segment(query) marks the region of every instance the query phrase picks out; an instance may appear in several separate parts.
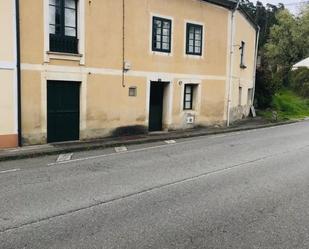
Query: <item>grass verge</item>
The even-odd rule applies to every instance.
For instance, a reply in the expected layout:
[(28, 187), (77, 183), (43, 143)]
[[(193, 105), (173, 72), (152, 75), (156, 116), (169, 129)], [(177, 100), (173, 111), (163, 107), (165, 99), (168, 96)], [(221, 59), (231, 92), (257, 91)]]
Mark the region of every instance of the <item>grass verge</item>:
[(298, 119), (302, 118), (309, 117), (309, 99), (305, 99), (296, 95), (295, 93), (289, 90), (282, 90), (273, 97), (272, 104), (271, 108), (258, 112), (258, 115), (270, 120), (277, 121), (289, 120)]

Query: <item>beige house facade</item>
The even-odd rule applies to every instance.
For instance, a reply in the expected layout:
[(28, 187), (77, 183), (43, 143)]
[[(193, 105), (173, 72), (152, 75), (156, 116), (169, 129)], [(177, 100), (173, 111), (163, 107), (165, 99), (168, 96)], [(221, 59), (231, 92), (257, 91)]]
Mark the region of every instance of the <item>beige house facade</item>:
[(17, 114), (17, 87), (16, 48), (16, 40), (15, 7), (15, 1), (11, 0), (0, 0), (0, 75), (0, 148), (15, 147), (18, 145)]
[[(122, 134), (183, 129), (199, 126), (225, 125), (229, 122), (248, 116), (253, 101), (256, 55), (257, 27), (234, 1), (213, 0), (209, 1), (193, 0), (30, 0), (20, 2), (21, 124), (22, 145), (40, 144), (73, 140), (87, 140)], [(1, 115), (16, 117), (13, 98), (7, 108), (1, 101)], [(4, 127), (1, 123), (0, 134), (16, 134), (16, 120), (10, 126), (8, 118)], [(0, 86), (7, 91), (8, 85), (3, 86), (2, 77)], [(0, 68), (0, 73), (10, 73)], [(1, 0), (1, 5), (8, 2)], [(6, 59), (10, 62), (13, 56)], [(11, 109), (11, 114), (6, 113)]]

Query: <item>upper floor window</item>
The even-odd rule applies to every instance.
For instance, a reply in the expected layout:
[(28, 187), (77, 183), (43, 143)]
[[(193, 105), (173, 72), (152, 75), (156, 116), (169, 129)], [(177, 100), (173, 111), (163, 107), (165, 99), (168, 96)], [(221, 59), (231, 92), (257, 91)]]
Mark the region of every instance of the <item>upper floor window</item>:
[(154, 51), (170, 53), (171, 51), (171, 37), (172, 21), (168, 19), (157, 17), (153, 17), (153, 29), (152, 46), (152, 50)]
[(49, 0), (49, 23), (50, 45), (50, 51), (59, 52), (74, 53), (78, 53), (77, 25), (77, 0)]
[(246, 68), (245, 63), (244, 56), (245, 58), (245, 45), (246, 45), (244, 41), (242, 41), (241, 44), (240, 48), (241, 52), (240, 67), (244, 69)]
[(198, 55), (201, 56), (202, 54), (202, 49), (203, 31), (203, 27), (204, 26), (195, 24), (187, 23), (186, 40), (186, 54), (194, 55)]

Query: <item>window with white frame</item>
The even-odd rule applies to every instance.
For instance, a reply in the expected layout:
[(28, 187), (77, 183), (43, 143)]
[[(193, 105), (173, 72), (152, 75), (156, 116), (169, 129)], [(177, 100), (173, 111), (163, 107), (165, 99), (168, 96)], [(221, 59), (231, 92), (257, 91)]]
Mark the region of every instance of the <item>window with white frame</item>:
[(78, 53), (78, 31), (77, 27), (78, 19), (78, 0), (49, 0), (49, 27), (50, 47), (50, 51), (58, 52), (73, 53)]
[(171, 52), (171, 45), (172, 25), (172, 21), (169, 19), (158, 17), (153, 17), (152, 38), (152, 50), (155, 51), (169, 53)]
[(193, 84), (185, 84), (184, 87), (184, 96), (183, 109), (186, 110), (193, 110), (194, 108), (194, 100), (196, 92), (197, 85)]
[(187, 23), (186, 28), (186, 54), (193, 55), (197, 55), (201, 56), (202, 54), (203, 33), (203, 27), (204, 26), (190, 23)]

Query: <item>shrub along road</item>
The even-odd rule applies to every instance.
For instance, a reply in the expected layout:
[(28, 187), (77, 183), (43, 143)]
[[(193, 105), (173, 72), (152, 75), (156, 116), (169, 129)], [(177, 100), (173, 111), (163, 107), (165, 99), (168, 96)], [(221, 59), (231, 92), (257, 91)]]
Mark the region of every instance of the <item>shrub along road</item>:
[(257, 248), (286, 249), (309, 248), (309, 121), (294, 124), (264, 129), (190, 139), (182, 139), (170, 144), (135, 145), (128, 148), (128, 152), (116, 153), (109, 151), (86, 152), (73, 157), (71, 161), (55, 164), (55, 158), (51, 157), (4, 162), (22, 170), (0, 174), (0, 248), (11, 249), (41, 249), (53, 248), (57, 249), (100, 248), (221, 248), (249, 249)]

